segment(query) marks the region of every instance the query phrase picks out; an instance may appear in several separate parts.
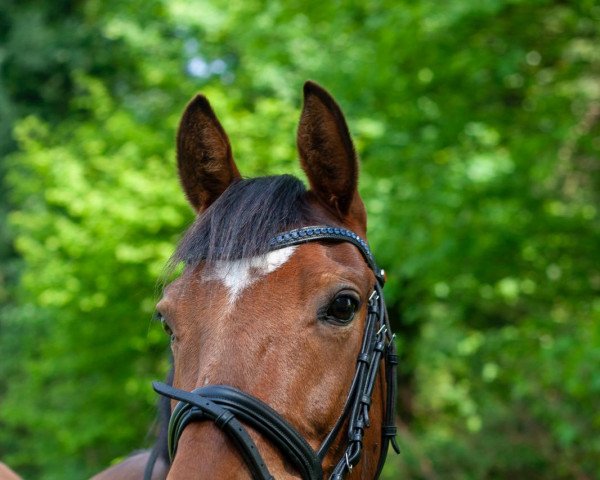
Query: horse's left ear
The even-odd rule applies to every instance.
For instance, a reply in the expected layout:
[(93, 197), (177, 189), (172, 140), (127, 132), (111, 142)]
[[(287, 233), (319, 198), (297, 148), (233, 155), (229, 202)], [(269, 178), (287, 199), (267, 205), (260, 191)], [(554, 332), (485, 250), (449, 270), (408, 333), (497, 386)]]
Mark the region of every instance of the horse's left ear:
[(324, 205), (343, 220), (353, 211), (355, 204), (360, 203), (360, 209), (365, 211), (357, 192), (358, 166), (357, 156), (342, 111), (330, 94), (316, 83), (308, 81), (304, 86), (304, 103), (297, 135), (297, 143), (302, 167), (306, 173), (313, 191)]

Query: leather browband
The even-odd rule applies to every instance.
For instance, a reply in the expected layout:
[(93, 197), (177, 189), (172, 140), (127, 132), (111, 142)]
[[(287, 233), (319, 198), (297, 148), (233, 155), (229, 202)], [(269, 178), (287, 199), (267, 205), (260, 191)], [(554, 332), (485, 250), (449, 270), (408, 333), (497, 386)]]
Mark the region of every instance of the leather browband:
[(382, 286), (385, 282), (384, 273), (377, 265), (369, 247), (366, 241), (353, 232), (344, 228), (328, 226), (310, 226), (292, 230), (278, 235), (269, 242), (270, 249), (274, 250), (294, 245), (297, 245), (314, 241), (325, 240), (339, 242), (348, 242), (354, 244), (359, 250), (369, 266), (374, 273), (378, 281)]
[(380, 364), (384, 360), (387, 389), (382, 424), (382, 445), (375, 480), (379, 477), (384, 464), (389, 444), (399, 453), (395, 438), (396, 373), (397, 357), (382, 292), (384, 273), (378, 267), (366, 242), (353, 232), (344, 228), (328, 226), (311, 226), (288, 231), (273, 238), (269, 244), (271, 250), (316, 241), (350, 242), (356, 246), (376, 276), (377, 282), (369, 299), (367, 318), (360, 352), (357, 358), (357, 366), (345, 405), (336, 423), (316, 453), (296, 430), (272, 408), (250, 395), (232, 387), (223, 385), (211, 385), (188, 392), (160, 382), (153, 382), (153, 388), (157, 393), (179, 401), (172, 413), (169, 423), (168, 444), (169, 454), (172, 460), (177, 448), (177, 443), (185, 427), (193, 421), (211, 420), (230, 437), (241, 454), (255, 480), (274, 480), (255, 444), (240, 420), (258, 431), (276, 446), (301, 475), (304, 480), (319, 480), (323, 479), (322, 462), (343, 426), (347, 424), (347, 441), (342, 456), (334, 467), (330, 480), (342, 480), (360, 460), (364, 431), (369, 425), (369, 408)]

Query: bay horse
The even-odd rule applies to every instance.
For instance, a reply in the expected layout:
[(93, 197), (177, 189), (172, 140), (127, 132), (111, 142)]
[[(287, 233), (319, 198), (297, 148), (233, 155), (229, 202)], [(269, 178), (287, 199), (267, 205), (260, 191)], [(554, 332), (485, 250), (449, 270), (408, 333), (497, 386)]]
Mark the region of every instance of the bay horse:
[(184, 111), (177, 134), (177, 166), (182, 188), (197, 217), (175, 250), (172, 265), (184, 264), (183, 273), (166, 287), (156, 308), (158, 318), (170, 339), (173, 361), (172, 379), (166, 383), (154, 382), (154, 388), (166, 401), (165, 428), (153, 452), (143, 452), (96, 476), (97, 480), (125, 478), (151, 478), (186, 479), (374, 479), (380, 476), (390, 442), (396, 451), (394, 418), (396, 353), (382, 293), (385, 274), (377, 266), (366, 241), (367, 214), (357, 188), (359, 172), (358, 160), (343, 113), (330, 94), (314, 82), (306, 82), (297, 138), (300, 161), (311, 188), (289, 175), (243, 179), (234, 161), (228, 137), (205, 96), (197, 95)]

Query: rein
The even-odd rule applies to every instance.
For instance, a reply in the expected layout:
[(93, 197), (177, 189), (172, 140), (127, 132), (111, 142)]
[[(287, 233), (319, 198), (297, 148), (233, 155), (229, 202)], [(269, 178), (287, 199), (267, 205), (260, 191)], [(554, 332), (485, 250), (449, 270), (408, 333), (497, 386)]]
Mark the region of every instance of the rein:
[(267, 404), (244, 392), (226, 385), (211, 385), (188, 392), (160, 382), (153, 382), (153, 388), (157, 393), (178, 401), (169, 421), (168, 448), (171, 462), (175, 455), (179, 438), (187, 425), (196, 421), (211, 420), (230, 438), (241, 454), (254, 480), (274, 480), (254, 442), (240, 421), (257, 430), (279, 449), (286, 458), (300, 473), (303, 480), (321, 480), (323, 476), (322, 462), (344, 425), (347, 424), (346, 445), (330, 476), (330, 480), (343, 480), (359, 462), (363, 446), (364, 431), (370, 426), (369, 411), (376, 379), (383, 360), (387, 386), (382, 425), (382, 444), (375, 479), (379, 478), (390, 443), (398, 454), (399, 449), (395, 439), (396, 369), (398, 361), (382, 291), (384, 280), (383, 270), (378, 268), (366, 242), (353, 232), (342, 228), (326, 226), (314, 226), (296, 229), (280, 234), (269, 242), (270, 251), (314, 241), (350, 242), (357, 247), (373, 272), (377, 280), (368, 302), (367, 318), (355, 372), (345, 404), (336, 423), (316, 453), (298, 431)]

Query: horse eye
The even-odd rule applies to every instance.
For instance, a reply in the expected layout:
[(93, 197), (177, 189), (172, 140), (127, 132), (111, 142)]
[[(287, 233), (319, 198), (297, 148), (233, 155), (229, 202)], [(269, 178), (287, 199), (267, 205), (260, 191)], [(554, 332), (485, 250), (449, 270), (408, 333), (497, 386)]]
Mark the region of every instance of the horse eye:
[(166, 334), (172, 337), (173, 336), (173, 332), (172, 330), (164, 318), (161, 318), (161, 325), (163, 329)]
[(160, 312), (156, 312), (155, 317), (160, 321), (162, 328), (166, 334), (170, 336), (171, 337), (173, 337), (173, 332), (171, 328), (163, 316)]
[(331, 319), (340, 323), (349, 323), (353, 318), (357, 309), (359, 302), (355, 297), (348, 295), (338, 295), (329, 306), (327, 312), (327, 316)]

